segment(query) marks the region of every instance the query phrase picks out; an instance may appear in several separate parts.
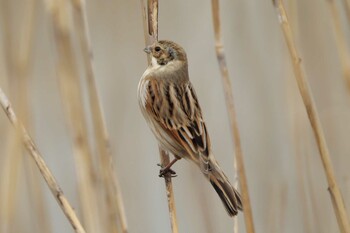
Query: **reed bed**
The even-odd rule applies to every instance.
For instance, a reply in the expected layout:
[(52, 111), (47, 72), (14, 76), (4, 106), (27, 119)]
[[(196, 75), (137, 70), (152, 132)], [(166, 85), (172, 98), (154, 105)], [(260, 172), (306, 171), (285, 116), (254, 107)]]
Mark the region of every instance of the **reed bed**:
[(4, 111), (15, 128), (21, 133), (21, 137), (23, 141), (24, 145), (34, 160), (38, 167), (41, 173), (48, 185), (52, 193), (65, 214), (70, 222), (75, 232), (79, 233), (83, 233), (85, 232), (72, 207), (64, 195), (62, 191), (57, 182), (48, 168), (32, 139), (23, 125), (17, 118), (16, 114), (15, 114), (7, 97), (0, 88), (0, 103)]
[[(22, 146), (20, 132), (17, 130), (9, 129), (10, 136), (7, 145), (7, 151), (2, 169), (2, 178), (0, 190), (1, 190), (0, 201), (1, 211), (0, 216), (0, 232), (8, 232), (14, 230), (14, 224), (15, 216), (18, 212), (16, 204), (19, 200), (16, 194), (24, 189), (27, 193), (31, 204), (30, 208), (35, 216), (40, 216), (43, 222), (40, 223), (37, 218), (32, 218), (33, 222), (41, 226), (35, 230), (38, 232), (50, 232), (50, 222), (47, 216), (47, 207), (43, 201), (43, 190), (41, 186), (38, 173), (33, 162), (28, 159)], [(12, 46), (13, 35), (10, 32), (11, 15), (8, 13), (11, 8), (9, 3), (3, 2), (2, 8), (3, 24), (4, 31), (5, 36), (3, 41), (6, 57), (11, 58), (6, 61), (6, 69), (9, 76), (14, 77), (9, 80), (11, 93), (19, 93), (12, 96), (19, 111), (18, 114), (22, 120), (26, 128), (32, 128), (31, 109), (28, 99), (30, 94), (27, 88), (31, 81), (32, 53), (33, 41), (35, 37), (37, 0), (31, 0), (26, 3), (23, 16), (25, 21), (20, 25), (20, 34), (19, 46), (16, 51)], [(23, 178), (29, 184), (25, 187), (19, 187)]]
[[(131, 1), (31, 0), (23, 3), (19, 0), (0, 0), (0, 101), (3, 111), (0, 121), (0, 233), (35, 232), (41, 233), (60, 232), (96, 233), (167, 232), (272, 232), (317, 232), (324, 233), (333, 232), (350, 233), (348, 214), (350, 178), (347, 152), (350, 148), (347, 142), (350, 130), (346, 120), (350, 117), (349, 96), (349, 6), (349, 0), (330, 0), (316, 6), (309, 1), (290, 2), (285, 10), (282, 0), (273, 1), (274, 5), (257, 1), (253, 3), (214, 0), (210, 2), (141, 0), (136, 3)], [(233, 183), (241, 188), (244, 210), (233, 219), (229, 218), (213, 190), (197, 172), (188, 162), (181, 162), (176, 166), (179, 176), (175, 179), (165, 175), (165, 195), (163, 182), (158, 176), (158, 160), (163, 166), (169, 163), (170, 154), (156, 147), (156, 142), (146, 125), (138, 108), (136, 96), (137, 83), (147, 66), (141, 49), (159, 39), (173, 40), (184, 47), (188, 55), (190, 78), (195, 87), (218, 160)], [(277, 11), (278, 26), (275, 15), (271, 15), (274, 6)], [(234, 80), (229, 74), (233, 70)]]
[(93, 63), (93, 53), (89, 35), (86, 8), (86, 2), (82, 0), (73, 1), (74, 13), (76, 26), (78, 33), (85, 70), (88, 87), (90, 108), (93, 121), (94, 136), (97, 146), (99, 162), (99, 172), (102, 174), (106, 199), (106, 205), (108, 212), (108, 221), (106, 225), (110, 227), (109, 232), (118, 232), (117, 219), (120, 223), (122, 232), (127, 233), (128, 231), (126, 215), (118, 178), (114, 166), (112, 153), (110, 147), (110, 141), (107, 128), (103, 114), (99, 96), (98, 93), (95, 80), (95, 73)]
[(339, 228), (341, 232), (350, 232), (350, 228), (349, 221), (343, 200), (341, 192), (336, 181), (332, 163), (331, 163), (329, 151), (328, 147), (326, 143), (324, 134), (312, 95), (311, 91), (304, 72), (301, 66), (301, 59), (296, 49), (293, 36), (284, 5), (281, 0), (277, 0), (273, 2), (276, 8), (278, 16), (290, 55), (293, 65), (295, 76), (309, 119), (310, 123), (312, 127), (319, 151), (321, 159), (327, 179), (329, 187), (328, 186), (335, 214), (337, 218)]

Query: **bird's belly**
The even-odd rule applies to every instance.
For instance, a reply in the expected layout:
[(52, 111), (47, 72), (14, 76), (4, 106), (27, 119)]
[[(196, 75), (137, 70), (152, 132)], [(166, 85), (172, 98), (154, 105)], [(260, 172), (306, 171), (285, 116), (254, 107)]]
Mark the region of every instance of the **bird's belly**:
[(190, 154), (187, 152), (185, 148), (181, 145), (170, 135), (160, 126), (158, 122), (148, 115), (145, 109), (142, 110), (144, 117), (145, 118), (149, 127), (156, 138), (160, 147), (164, 150), (169, 152), (178, 157), (188, 160), (192, 162), (198, 166), (200, 166), (199, 156), (198, 155)]
[(173, 137), (160, 126), (158, 122), (153, 119), (151, 119), (147, 116), (145, 116), (147, 122), (152, 132), (155, 136), (161, 148), (169, 152), (182, 158), (185, 158), (187, 154), (186, 150), (176, 141)]
[(151, 114), (147, 111), (146, 107), (149, 96), (147, 93), (148, 80), (141, 78), (138, 88), (138, 99), (140, 108), (143, 115), (146, 121), (152, 132), (155, 136), (161, 148), (171, 153), (180, 157), (185, 158), (187, 153), (185, 149), (173, 138), (170, 133), (165, 131), (159, 124), (159, 122), (154, 119)]

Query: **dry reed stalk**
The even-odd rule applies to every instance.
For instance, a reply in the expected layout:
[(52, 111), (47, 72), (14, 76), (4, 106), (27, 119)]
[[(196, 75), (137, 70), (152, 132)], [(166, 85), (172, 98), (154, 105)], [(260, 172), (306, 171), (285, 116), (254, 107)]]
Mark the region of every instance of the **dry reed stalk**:
[[(19, 182), (22, 177), (23, 165), (23, 160), (22, 156), (23, 152), (23, 148), (21, 143), (20, 132), (11, 128), (7, 134), (8, 136), (4, 160), (1, 177), (1, 182), (2, 186), (0, 187), (2, 195), (0, 199), (0, 206), (3, 206), (0, 210), (0, 232), (8, 232), (13, 231), (13, 219), (17, 209), (16, 204), (19, 198), (17, 193), (21, 193), (19, 190)], [(4, 36), (3, 40), (5, 55), (5, 63), (7, 74), (9, 81), (10, 91), (21, 116), (24, 116), (26, 111), (24, 101), (26, 93), (26, 88), (24, 88), (25, 77), (21, 76), (20, 68), (17, 54), (13, 46), (13, 41), (16, 41), (11, 30), (13, 21), (10, 13), (11, 9), (11, 1), (3, 1), (1, 6), (3, 23), (2, 27)]]
[(27, 150), (34, 160), (51, 191), (67, 218), (71, 224), (76, 233), (86, 233), (82, 226), (74, 211), (72, 207), (64, 195), (63, 192), (47, 166), (34, 142), (21, 122), (18, 120), (16, 115), (12, 108), (10, 103), (7, 97), (4, 93), (0, 87), (0, 104), (10, 121), (16, 129), (20, 132), (23, 143)]
[[(328, 4), (331, 15), (332, 20), (333, 22), (335, 35), (336, 43), (337, 48), (341, 65), (343, 73), (343, 76), (346, 83), (349, 91), (350, 91), (350, 57), (345, 34), (342, 28), (340, 16), (339, 12), (337, 8), (336, 3), (334, 0), (325, 0)], [(345, 7), (346, 10), (349, 10), (348, 7)], [(345, 1), (347, 0), (342, 0)]]
[(49, 1), (45, 1), (49, 13), (52, 19), (54, 31), (54, 40), (56, 45), (57, 55), (57, 70), (63, 104), (73, 140), (73, 149), (77, 175), (80, 200), (85, 227), (89, 233), (93, 233), (100, 232), (100, 227), (105, 227), (99, 223), (101, 214), (99, 212), (97, 198), (98, 191), (94, 183), (97, 179), (92, 162), (92, 154), (89, 147), (87, 126), (84, 111), (81, 89), (78, 70), (75, 59), (71, 40), (72, 24), (69, 12), (71, 6), (69, 0), (55, 1), (53, 0)]
[[(172, 233), (178, 233), (178, 229), (176, 213), (176, 208), (174, 196), (174, 193), (170, 174), (168, 174), (164, 176), (166, 188), (166, 192), (167, 196), (169, 213), (170, 221), (171, 225)], [(170, 163), (170, 161), (168, 153), (160, 148), (159, 147), (160, 159), (160, 163), (164, 166), (165, 166)]]
[[(303, 223), (303, 228), (304, 232), (312, 232), (311, 228), (309, 212), (314, 216), (314, 209), (308, 208), (307, 193), (305, 187), (305, 176), (308, 176), (305, 173), (305, 169), (311, 169), (305, 165), (304, 165), (303, 160), (306, 154), (302, 149), (302, 145), (305, 140), (305, 137), (309, 138), (309, 134), (304, 132), (305, 128), (304, 110), (303, 107), (299, 102), (298, 95), (294, 89), (294, 77), (288, 71), (287, 87), (286, 87), (288, 95), (288, 110), (291, 116), (290, 120), (290, 132), (292, 137), (294, 148), (293, 155), (294, 153), (297, 181), (297, 186), (299, 197), (301, 200), (302, 215), (301, 216)], [(291, 13), (290, 17), (295, 34), (296, 38), (299, 30), (298, 25), (298, 20), (297, 1), (289, 1), (289, 8)], [(286, 62), (290, 63), (289, 62), (288, 58)]]
[[(149, 45), (153, 43), (158, 40), (158, 0), (147, 0), (147, 14), (144, 0), (141, 0), (141, 4), (142, 10), (146, 45)], [(172, 232), (173, 233), (178, 233), (178, 229), (176, 213), (176, 209), (173, 189), (172, 185), (171, 174), (165, 174), (164, 177), (166, 188), (168, 204), (169, 214)], [(160, 148), (159, 147), (160, 160), (161, 166), (165, 167), (170, 161), (168, 153)], [(148, 57), (148, 62), (150, 65), (150, 57)]]
[(225, 96), (226, 107), (228, 112), (230, 123), (231, 133), (233, 137), (233, 141), (235, 153), (234, 159), (235, 158), (237, 162), (238, 176), (242, 194), (242, 200), (244, 211), (243, 210), (246, 229), (247, 233), (251, 233), (255, 232), (254, 228), (253, 217), (249, 196), (247, 180), (244, 165), (244, 161), (241, 146), (240, 134), (239, 132), (236, 114), (235, 110), (233, 93), (232, 88), (229, 77), (226, 61), (221, 35), (221, 28), (219, 6), (219, 0), (212, 0), (212, 9), (213, 21), (215, 37), (215, 47), (218, 61), (220, 68)]
[[(22, 174), (23, 161), (21, 156), (22, 152), (20, 133), (18, 130), (14, 130), (10, 128), (8, 134), (8, 140), (6, 146), (6, 153), (4, 157), (5, 162), (3, 164), (1, 178), (1, 185), (0, 189), (1, 193), (0, 204), (1, 208), (0, 209), (0, 231), (5, 233), (15, 230), (12, 229), (14, 225), (12, 221), (16, 212), (16, 203), (18, 196), (18, 186), (19, 178)], [(12, 21), (10, 12), (11, 10), (11, 5), (10, 1), (1, 1), (1, 12), (3, 27), (3, 43), (5, 59), (5, 65), (9, 83), (10, 92), (15, 100), (17, 105), (19, 105), (18, 95), (13, 94), (18, 92), (18, 81), (16, 73), (15, 56), (13, 45), (14, 36), (11, 30), (11, 25)]]
[[(5, 161), (1, 164), (0, 189), (0, 206), (3, 208), (0, 208), (0, 232), (6, 233), (11, 231), (10, 229), (14, 226), (12, 223), (16, 208), (15, 208), (18, 190), (19, 177), (21, 177), (22, 171), (23, 163), (21, 155), (21, 143), (20, 139), (19, 132), (10, 128), (7, 132), (7, 136), (6, 151), (3, 160)], [(10, 80), (8, 81), (12, 84)]]
[(349, 0), (342, 0), (343, 7), (345, 10), (346, 15), (348, 22), (349, 25), (350, 21), (350, 5)]
[[(16, 57), (15, 62), (16, 77), (9, 77), (12, 78), (18, 79), (18, 86), (17, 90), (18, 100), (18, 111), (19, 117), (22, 121), (25, 127), (29, 130), (31, 121), (30, 117), (31, 113), (31, 109), (29, 106), (29, 92), (28, 94), (32, 62), (32, 50), (35, 31), (35, 24), (37, 12), (37, 0), (31, 0), (27, 1), (22, 23), (21, 33), (19, 37), (19, 52)], [(26, 174), (25, 177), (27, 180), (29, 190), (30, 202), (32, 213), (31, 217), (36, 221), (39, 227), (36, 232), (50, 233), (51, 229), (45, 204), (43, 190), (40, 181), (40, 176), (35, 167), (35, 164), (30, 161), (28, 156), (23, 158), (28, 160), (24, 162), (24, 166), (29, 169), (25, 169)], [(20, 154), (27, 153), (24, 151)]]
[(108, 133), (95, 81), (93, 61), (93, 53), (88, 28), (88, 24), (86, 12), (86, 4), (85, 0), (72, 0), (74, 12), (76, 27), (83, 57), (84, 66), (86, 71), (86, 77), (88, 86), (89, 100), (93, 123), (94, 131), (94, 136), (97, 144), (97, 148), (100, 161), (100, 171), (103, 175), (104, 188), (106, 189), (106, 202), (108, 209), (109, 220), (108, 223), (111, 228), (111, 232), (118, 232), (116, 221), (118, 217), (121, 224), (122, 233), (127, 233), (128, 231), (126, 215), (120, 187), (113, 163), (113, 157), (110, 148), (110, 142)]
[(1, 185), (0, 190), (1, 194), (0, 199), (0, 233), (6, 233), (11, 232), (14, 214), (18, 190), (18, 183), (19, 179), (22, 169), (23, 163), (20, 155), (21, 149), (20, 141), (17, 140), (19, 132), (15, 130), (8, 131), (7, 135), (9, 135), (7, 144), (6, 145), (6, 150), (3, 163), (1, 167)]
[(278, 17), (287, 45), (293, 65), (295, 76), (299, 89), (302, 98), (312, 127), (319, 151), (321, 159), (325, 172), (329, 186), (328, 190), (329, 190), (340, 230), (343, 233), (350, 233), (350, 226), (344, 203), (342, 197), (341, 192), (336, 181), (327, 145), (325, 140), (323, 131), (312, 95), (306, 78), (301, 66), (301, 60), (298, 55), (291, 30), (282, 0), (273, 1), (278, 13)]

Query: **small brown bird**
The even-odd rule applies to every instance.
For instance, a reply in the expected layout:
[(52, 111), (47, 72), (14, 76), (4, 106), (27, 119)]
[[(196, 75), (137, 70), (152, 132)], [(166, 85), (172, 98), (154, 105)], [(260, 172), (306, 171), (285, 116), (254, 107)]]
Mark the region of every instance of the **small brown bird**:
[(193, 162), (197, 165), (208, 179), (220, 197), (229, 215), (234, 217), (242, 208), (242, 204), (240, 195), (236, 189), (232, 186), (216, 161), (211, 150), (210, 140), (195, 91), (189, 79), (187, 58), (184, 49), (173, 41), (162, 40), (156, 42), (152, 45), (145, 48), (144, 51), (152, 56), (152, 63), (146, 70), (140, 80), (138, 87), (138, 101), (143, 114), (149, 126), (163, 149), (172, 153), (176, 158), (160, 171), (160, 177), (169, 172), (174, 173), (170, 168), (179, 159), (184, 158)]

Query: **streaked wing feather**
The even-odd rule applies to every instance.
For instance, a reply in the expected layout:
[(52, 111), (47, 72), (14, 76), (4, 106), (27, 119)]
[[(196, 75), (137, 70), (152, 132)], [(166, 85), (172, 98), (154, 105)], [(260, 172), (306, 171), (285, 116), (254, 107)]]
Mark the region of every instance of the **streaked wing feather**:
[(202, 117), (201, 109), (199, 105), (198, 100), (192, 85), (189, 81), (181, 86), (174, 86), (172, 82), (160, 82), (154, 79), (150, 79), (147, 86), (148, 97), (146, 100), (146, 109), (155, 121), (159, 123), (163, 130), (185, 149), (192, 157), (198, 161), (204, 172), (208, 170), (209, 153), (210, 143), (205, 124)]

